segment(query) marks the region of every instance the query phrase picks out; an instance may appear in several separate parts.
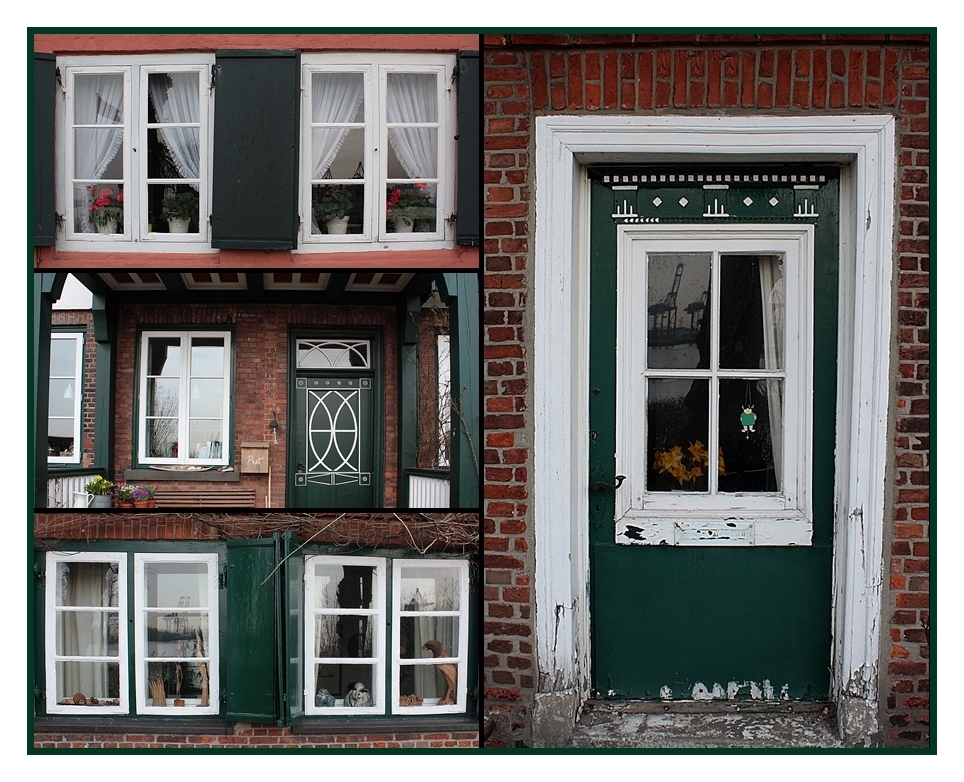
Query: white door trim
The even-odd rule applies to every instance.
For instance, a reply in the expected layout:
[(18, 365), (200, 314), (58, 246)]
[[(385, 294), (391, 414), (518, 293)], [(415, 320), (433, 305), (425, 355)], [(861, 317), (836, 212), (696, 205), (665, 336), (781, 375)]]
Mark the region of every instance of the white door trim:
[(585, 165), (597, 162), (831, 162), (845, 164), (841, 182), (841, 276), (837, 448), (832, 688), (841, 710), (841, 730), (866, 735), (876, 730), (882, 557), (888, 441), (895, 167), (895, 122), (892, 116), (855, 115), (818, 117), (554, 116), (536, 118), (533, 298), (533, 504), (535, 535), (536, 644), (539, 688), (534, 709), (537, 713), (540, 697), (564, 694), (576, 709), (589, 694), (590, 664), (588, 582), (588, 190)]

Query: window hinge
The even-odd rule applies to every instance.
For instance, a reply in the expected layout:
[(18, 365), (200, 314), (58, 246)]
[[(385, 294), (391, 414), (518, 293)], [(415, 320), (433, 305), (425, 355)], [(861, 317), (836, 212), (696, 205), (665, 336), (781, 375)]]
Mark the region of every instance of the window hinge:
[(62, 92), (65, 92), (65, 88), (63, 79), (63, 75), (60, 67), (56, 67), (55, 70), (56, 81), (59, 88)]
[(453, 69), (451, 81), (452, 84), (457, 86), (459, 81), (459, 76), (460, 70), (457, 64)]
[(215, 64), (211, 66), (211, 71), (209, 88), (213, 91), (215, 87), (216, 83), (216, 73), (217, 65)]
[(64, 230), (65, 220), (65, 215), (55, 212), (55, 224), (58, 230)]
[(457, 219), (457, 215), (458, 214), (454, 213), (446, 217), (445, 221), (449, 223), (454, 223)]
[(45, 569), (41, 563), (34, 563), (34, 573), (35, 577), (38, 581), (41, 586), (45, 586)]
[(227, 572), (226, 568), (222, 568), (219, 572), (218, 579), (218, 585), (219, 589), (227, 589)]
[(34, 687), (34, 697), (41, 702), (45, 700), (45, 691), (36, 684)]

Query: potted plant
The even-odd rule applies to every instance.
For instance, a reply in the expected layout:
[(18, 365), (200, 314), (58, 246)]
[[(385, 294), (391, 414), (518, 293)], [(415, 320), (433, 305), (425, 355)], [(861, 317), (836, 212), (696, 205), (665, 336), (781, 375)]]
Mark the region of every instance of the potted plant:
[(89, 210), (89, 221), (96, 226), (98, 233), (107, 234), (117, 233), (118, 223), (123, 223), (123, 192), (115, 193), (111, 188), (103, 188), (98, 192), (96, 187), (92, 186), (87, 188), (92, 200)]
[(435, 218), (436, 208), (425, 191), (428, 186), (424, 183), (414, 183), (413, 185), (393, 188), (387, 200), (386, 216), (394, 223), (394, 231), (398, 233), (413, 232), (416, 220), (430, 220)]
[(156, 504), (155, 494), (157, 489), (156, 485), (150, 485), (148, 486), (141, 486), (135, 487), (132, 493), (132, 500), (135, 508), (153, 508)]
[(91, 496), (88, 507), (95, 508), (110, 508), (112, 501), (111, 491), (114, 487), (114, 483), (99, 475), (97, 475), (88, 483), (84, 486), (84, 491)]
[(113, 492), (116, 502), (118, 508), (133, 508), (133, 492), (137, 486), (126, 484), (114, 486)]
[(319, 224), (325, 223), (329, 234), (347, 234), (348, 216), (352, 206), (351, 198), (347, 187), (340, 185), (324, 187), (324, 193), (313, 205), (314, 216)]
[(167, 190), (162, 203), (161, 218), (168, 221), (169, 233), (188, 233), (191, 219), (198, 215), (199, 207), (198, 193), (192, 188), (189, 187), (185, 190), (180, 192), (173, 190)]

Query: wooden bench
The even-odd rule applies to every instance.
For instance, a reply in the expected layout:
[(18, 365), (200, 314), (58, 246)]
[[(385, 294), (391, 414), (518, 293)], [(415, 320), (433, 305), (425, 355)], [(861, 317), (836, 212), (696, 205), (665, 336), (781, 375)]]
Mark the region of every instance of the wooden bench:
[(219, 508), (254, 507), (256, 492), (254, 488), (226, 487), (213, 487), (202, 489), (170, 489), (158, 488), (155, 494), (156, 508)]

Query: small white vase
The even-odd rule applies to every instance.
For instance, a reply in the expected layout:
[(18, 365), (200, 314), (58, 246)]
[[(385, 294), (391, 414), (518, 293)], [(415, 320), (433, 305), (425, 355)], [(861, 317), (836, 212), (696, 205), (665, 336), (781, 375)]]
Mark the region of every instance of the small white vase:
[(97, 232), (101, 234), (113, 234), (117, 233), (117, 220), (110, 220), (103, 224), (97, 224)]
[(328, 234), (347, 234), (347, 231), (349, 219), (348, 215), (327, 221), (326, 225)]
[(189, 232), (190, 220), (188, 219), (168, 219), (169, 233), (185, 234)]
[(414, 218), (404, 217), (396, 217), (394, 220), (394, 231), (397, 233), (409, 233), (413, 232), (415, 222)]

